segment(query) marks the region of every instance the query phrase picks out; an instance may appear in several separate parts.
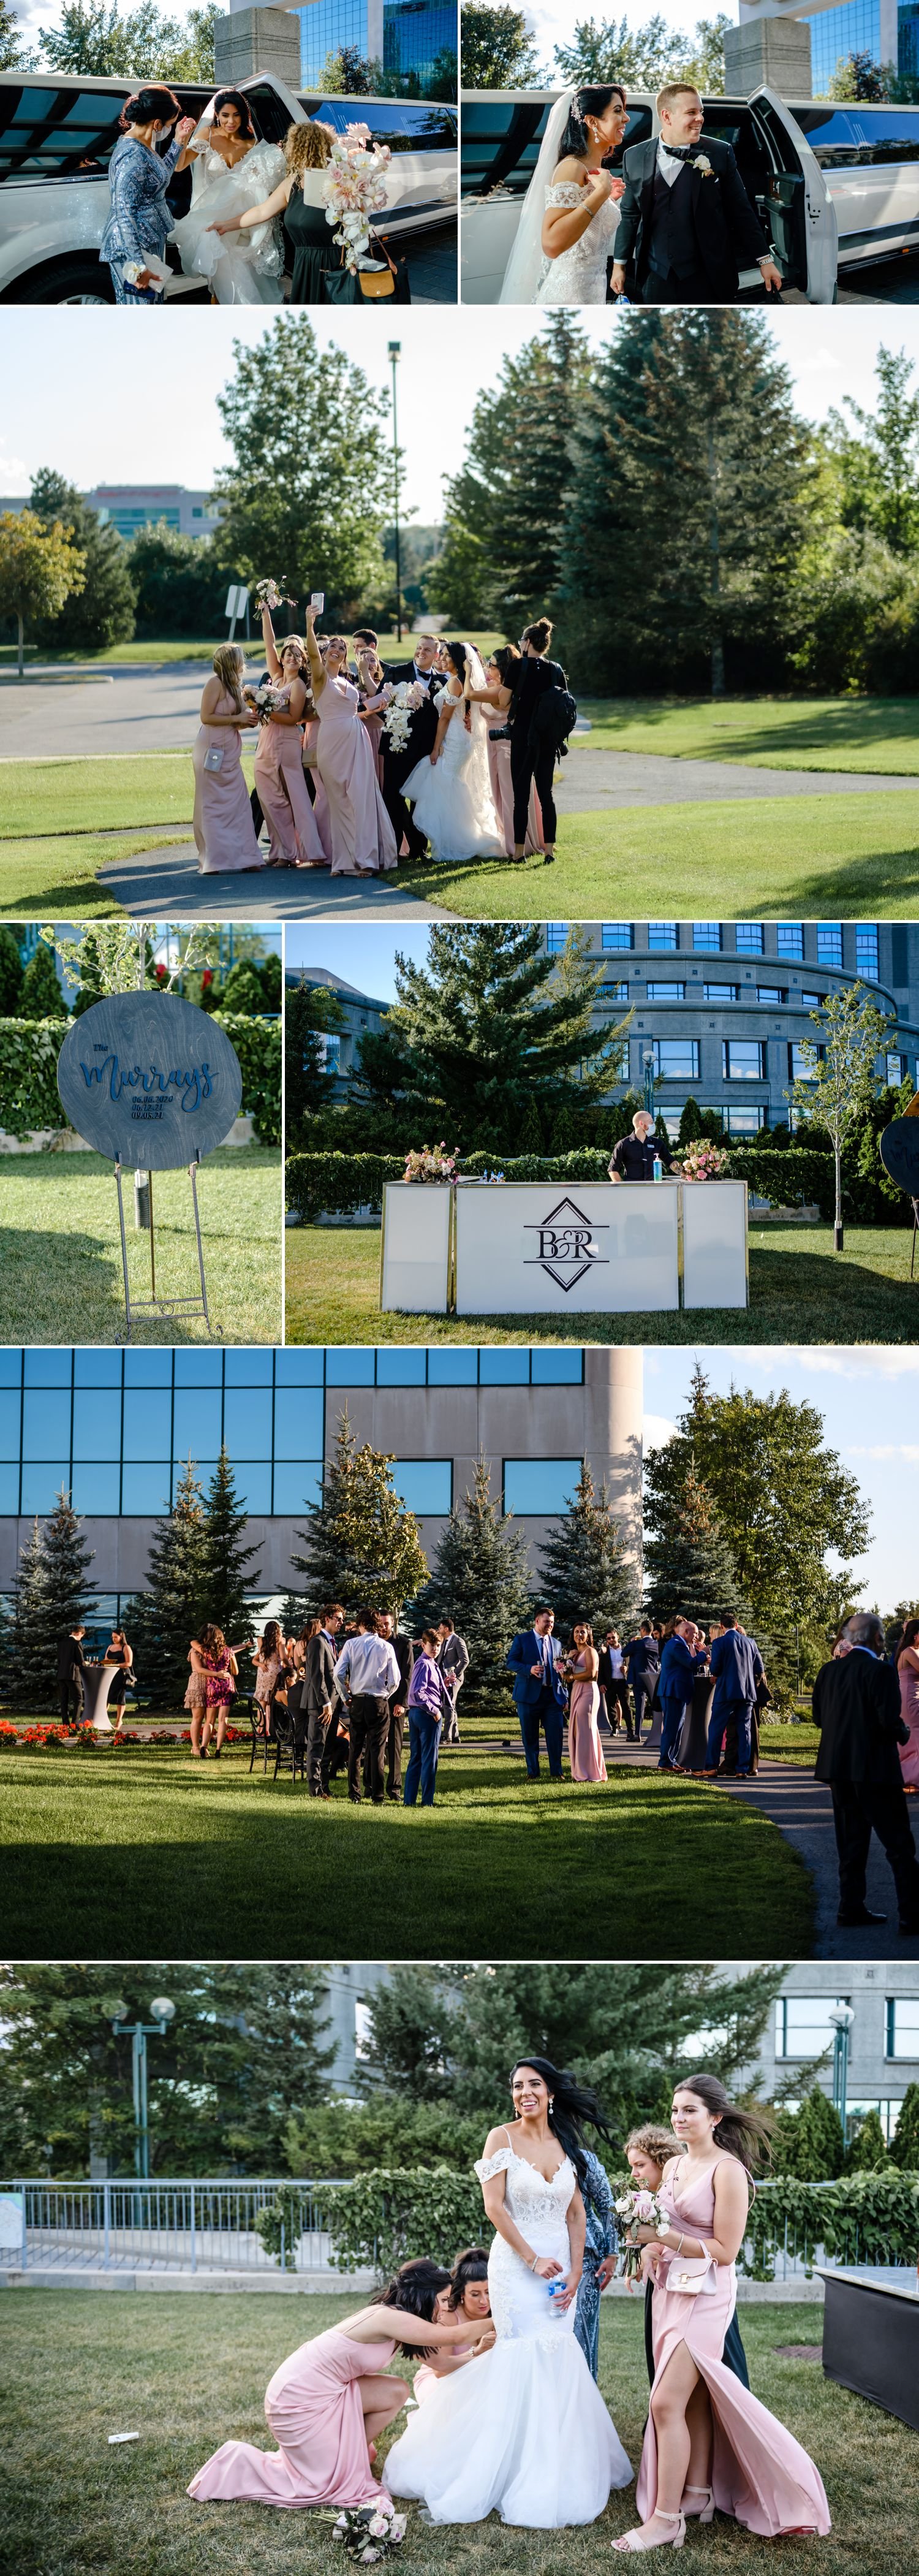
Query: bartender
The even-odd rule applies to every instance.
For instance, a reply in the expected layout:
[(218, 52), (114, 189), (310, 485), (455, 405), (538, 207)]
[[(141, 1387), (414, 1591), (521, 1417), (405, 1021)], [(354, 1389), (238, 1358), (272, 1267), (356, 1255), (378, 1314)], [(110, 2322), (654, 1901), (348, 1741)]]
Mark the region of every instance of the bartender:
[(654, 1119), (648, 1109), (640, 1109), (633, 1117), (631, 1134), (620, 1139), (614, 1149), (608, 1168), (611, 1183), (653, 1181), (653, 1167), (656, 1158), (668, 1173), (674, 1169), (669, 1148), (656, 1134)]

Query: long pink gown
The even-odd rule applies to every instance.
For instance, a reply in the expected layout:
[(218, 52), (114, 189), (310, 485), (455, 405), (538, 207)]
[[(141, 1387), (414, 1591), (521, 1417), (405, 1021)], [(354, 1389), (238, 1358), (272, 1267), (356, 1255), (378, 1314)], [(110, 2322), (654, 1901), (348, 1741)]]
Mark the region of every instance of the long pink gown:
[(300, 729), (268, 721), (260, 726), (255, 758), (255, 783), (270, 833), (269, 863), (278, 866), (324, 864), (324, 855), (318, 826), (305, 781), (302, 756), (303, 744)]
[[(511, 746), (509, 741), (493, 742), (490, 738), (490, 731), (504, 722), (501, 712), (485, 708), (489, 726), (488, 759), (493, 802), (504, 838), (506, 854), (511, 857), (514, 847), (513, 814), (514, 801), (511, 774)], [(540, 802), (533, 782), (530, 792), (526, 836), (524, 845), (527, 855), (543, 850), (543, 829)]]
[(386, 2371), (395, 2348), (393, 2340), (358, 2345), (333, 2327), (298, 2348), (278, 2369), (265, 2392), (265, 2415), (280, 2449), (266, 2453), (251, 2443), (231, 2440), (222, 2444), (192, 2480), (186, 2492), (197, 2501), (248, 2500), (289, 2508), (321, 2505), (360, 2505), (385, 2493), (371, 2471), (359, 2384), (361, 2378)]
[(598, 1730), (600, 1692), (596, 1682), (586, 1678), (572, 1681), (569, 1705), (569, 1759), (572, 1779), (584, 1781), (604, 1781), (608, 1777)]
[(910, 1744), (898, 1746), (904, 1785), (919, 1790), (919, 1674), (904, 1661), (898, 1668), (901, 1703), (901, 1717), (910, 1730)]
[(357, 715), (358, 690), (351, 682), (329, 677), (317, 700), (318, 730), (316, 744), (317, 805), (316, 817), (326, 857), (330, 860), (332, 875), (387, 871), (398, 865), (395, 835), (382, 798), (374, 755), (366, 728)]
[[(653, 2294), (652, 2321), (656, 2389), (666, 2364), (680, 2344), (684, 2342), (708, 2390), (714, 2429), (712, 2483), (715, 2505), (756, 2535), (771, 2538), (807, 2526), (824, 2535), (830, 2530), (830, 2515), (820, 2474), (800, 2444), (724, 2364), (722, 2356), (725, 2335), (736, 2305), (735, 2265), (716, 2266), (714, 2291), (691, 2295), (667, 2287), (667, 2273), (680, 2270), (678, 2255), (665, 2256)], [(677, 2199), (678, 2167), (661, 2185), (660, 2196), (678, 2228), (706, 2242), (714, 2225), (714, 2167)], [(637, 2505), (643, 2522), (654, 2512), (657, 2492), (657, 2457), (654, 2415), (649, 2411), (637, 2484)]]
[[(202, 723), (194, 746), (193, 759), (195, 782), (193, 825), (200, 874), (263, 868), (264, 861), (256, 840), (242, 762), (240, 733), (234, 726)], [(223, 752), (221, 764), (215, 771), (204, 768), (206, 754), (216, 749)], [(219, 698), (217, 712), (230, 713), (233, 702), (228, 693)]]

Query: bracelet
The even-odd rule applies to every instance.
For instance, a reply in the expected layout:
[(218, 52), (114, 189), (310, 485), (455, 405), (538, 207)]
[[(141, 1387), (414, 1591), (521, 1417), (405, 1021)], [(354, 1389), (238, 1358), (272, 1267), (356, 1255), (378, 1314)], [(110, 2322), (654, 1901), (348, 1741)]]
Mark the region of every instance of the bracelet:
[(534, 2253), (528, 2268), (533, 2272), (535, 2272), (536, 2263), (539, 2259), (538, 2254)]
[(674, 2250), (676, 2257), (681, 2253), (684, 2242), (684, 2235), (681, 2233), (677, 2247)]

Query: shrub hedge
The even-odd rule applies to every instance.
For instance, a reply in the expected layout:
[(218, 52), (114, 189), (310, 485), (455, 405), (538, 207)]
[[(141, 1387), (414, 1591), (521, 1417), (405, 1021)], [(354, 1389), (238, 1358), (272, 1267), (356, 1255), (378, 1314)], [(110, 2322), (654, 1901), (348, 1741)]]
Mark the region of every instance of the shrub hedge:
[[(22, 1141), (33, 1131), (50, 1129), (61, 1133), (64, 1123), (56, 1080), (57, 1060), (66, 1027), (60, 1019), (38, 1020), (0, 1019), (0, 1128)], [(282, 1045), (280, 1020), (235, 1013), (214, 1012), (213, 1019), (225, 1031), (239, 1058), (243, 1080), (242, 1110), (253, 1118), (257, 1141), (265, 1147), (281, 1145), (281, 1069)]]
[[(287, 1205), (309, 1223), (323, 1213), (349, 1215), (362, 1207), (381, 1208), (384, 1181), (402, 1179), (405, 1157), (374, 1152), (292, 1153), (287, 1162)], [(822, 1219), (831, 1222), (834, 1212), (834, 1166), (832, 1153), (790, 1145), (782, 1148), (750, 1144), (729, 1147), (728, 1176), (746, 1179), (752, 1192), (774, 1206), (818, 1205)], [(544, 1182), (548, 1186), (606, 1179), (610, 1149), (583, 1147), (564, 1155), (505, 1157), (484, 1150), (464, 1158), (463, 1173), (471, 1177), (499, 1169), (508, 1181)], [(859, 1172), (854, 1156), (843, 1160), (843, 1211), (849, 1223), (884, 1224), (911, 1222), (911, 1202), (904, 1192), (892, 1203), (871, 1173)]]

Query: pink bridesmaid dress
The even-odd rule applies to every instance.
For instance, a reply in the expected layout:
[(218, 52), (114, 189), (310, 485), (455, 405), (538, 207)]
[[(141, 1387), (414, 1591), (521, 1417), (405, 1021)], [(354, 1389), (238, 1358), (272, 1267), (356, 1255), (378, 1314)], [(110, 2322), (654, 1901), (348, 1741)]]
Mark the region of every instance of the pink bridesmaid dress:
[[(652, 2328), (656, 2387), (666, 2364), (681, 2342), (685, 2344), (709, 2393), (714, 2432), (711, 2482), (715, 2506), (757, 2536), (772, 2538), (805, 2528), (823, 2535), (830, 2530), (829, 2508), (820, 2475), (803, 2447), (723, 2363), (724, 2338), (736, 2305), (735, 2265), (717, 2265), (714, 2270), (715, 2290), (694, 2295), (667, 2287), (668, 2274), (680, 2272), (679, 2256), (665, 2254), (652, 2302)], [(677, 2228), (706, 2242), (715, 2218), (714, 2167), (678, 2198), (679, 2164), (659, 2192)], [(637, 2485), (637, 2504), (643, 2523), (655, 2510), (657, 2490), (656, 2435), (653, 2412), (649, 2412)]]
[(597, 1683), (587, 1678), (572, 1680), (569, 1704), (569, 1760), (572, 1779), (583, 1781), (606, 1781), (607, 1772), (598, 1730), (600, 1695)]
[(330, 677), (317, 699), (318, 730), (316, 746), (317, 796), (316, 817), (332, 875), (387, 871), (398, 865), (395, 835), (382, 798), (373, 749), (357, 712), (358, 692), (352, 682)]
[[(513, 814), (514, 802), (511, 774), (511, 746), (509, 741), (494, 742), (488, 738), (488, 762), (493, 802), (503, 836), (507, 855), (512, 856), (514, 848)], [(530, 791), (526, 836), (524, 845), (527, 855), (543, 850), (543, 830), (541, 809), (534, 782)], [(505, 721), (500, 712), (485, 707), (484, 712), (488, 720), (489, 731)]]
[(255, 784), (270, 831), (269, 864), (274, 866), (325, 865), (320, 833), (303, 772), (303, 739), (300, 729), (268, 721), (260, 726), (255, 758)]
[(919, 1674), (904, 1662), (898, 1668), (902, 1718), (910, 1731), (909, 1745), (901, 1744), (898, 1749), (905, 1787), (919, 1790)]
[[(200, 873), (228, 872), (260, 868), (265, 865), (254, 832), (249, 796), (242, 767), (240, 733), (235, 727), (222, 724), (201, 724), (192, 755), (195, 779), (193, 826)], [(206, 756), (216, 750), (223, 754), (218, 768), (205, 768)], [(229, 713), (234, 702), (227, 693), (218, 703), (219, 712)]]
[(228, 2500), (256, 2501), (287, 2508), (323, 2505), (361, 2505), (386, 2492), (371, 2470), (359, 2384), (362, 2377), (383, 2373), (393, 2358), (394, 2341), (358, 2345), (333, 2327), (300, 2347), (282, 2364), (270, 2382), (265, 2397), (265, 2418), (280, 2448), (271, 2454), (246, 2441), (224, 2442), (191, 2481), (187, 2493), (197, 2501)]

